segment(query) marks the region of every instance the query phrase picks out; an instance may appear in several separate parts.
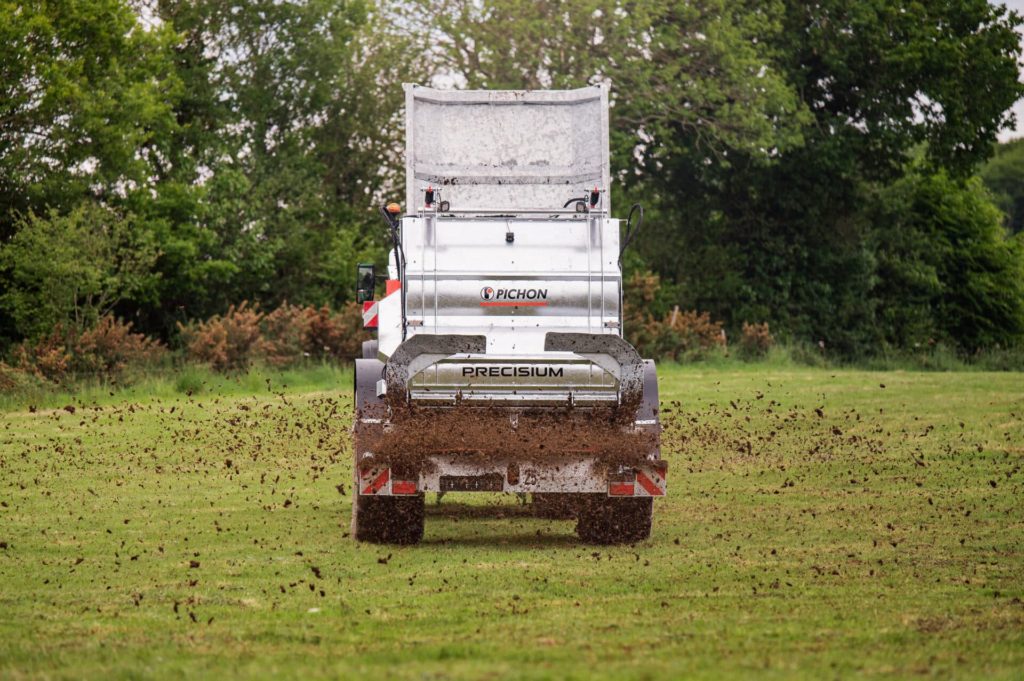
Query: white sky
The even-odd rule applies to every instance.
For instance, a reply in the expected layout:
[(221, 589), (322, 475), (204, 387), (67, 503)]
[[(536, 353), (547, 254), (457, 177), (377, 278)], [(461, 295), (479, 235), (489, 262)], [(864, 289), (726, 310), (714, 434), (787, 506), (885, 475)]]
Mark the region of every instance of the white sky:
[[(1015, 130), (1005, 130), (998, 136), (1001, 141), (1024, 136), (1024, 99), (1021, 99), (1014, 107), (1018, 121)], [(1010, 8), (1024, 15), (1024, 0), (1005, 0), (1005, 2), (993, 2), (993, 4), (1004, 4)], [(1024, 78), (1024, 69), (1022, 69), (1022, 78)], [(1024, 42), (1024, 35), (1022, 35), (1022, 42)]]

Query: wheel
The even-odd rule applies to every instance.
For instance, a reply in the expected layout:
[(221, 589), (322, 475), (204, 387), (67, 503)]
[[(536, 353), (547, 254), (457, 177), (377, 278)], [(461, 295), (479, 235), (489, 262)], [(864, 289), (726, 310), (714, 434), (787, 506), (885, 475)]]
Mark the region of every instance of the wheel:
[[(354, 377), (354, 400), (357, 419), (353, 431), (353, 497), (351, 523), (351, 533), (354, 540), (380, 543), (413, 544), (422, 540), (424, 525), (424, 495), (372, 496), (359, 494), (358, 464), (360, 456), (372, 448), (372, 443), (383, 428), (377, 420), (386, 417), (386, 407), (383, 402), (375, 393), (375, 382), (381, 375), (384, 365), (376, 359), (357, 359)], [(375, 345), (377, 341), (367, 341)]]
[(404, 496), (368, 496), (360, 495), (356, 492), (353, 503), (352, 514), (352, 533), (355, 540), (374, 543), (415, 544), (422, 540), (424, 529), (424, 494)]
[(579, 494), (563, 493), (533, 493), (531, 507), (535, 516), (548, 519), (569, 519), (576, 518), (581, 501)]
[(353, 439), (353, 497), (351, 523), (351, 533), (354, 540), (376, 543), (411, 544), (418, 543), (422, 538), (424, 529), (425, 507), (424, 494), (393, 496), (359, 495), (360, 483), (358, 476), (359, 457), (366, 447), (361, 447), (361, 441), (366, 436), (357, 429)]
[(649, 539), (652, 523), (653, 499), (649, 497), (643, 498), (617, 498), (594, 494), (588, 496), (580, 506), (577, 525), (578, 536), (584, 541), (601, 544), (630, 543)]

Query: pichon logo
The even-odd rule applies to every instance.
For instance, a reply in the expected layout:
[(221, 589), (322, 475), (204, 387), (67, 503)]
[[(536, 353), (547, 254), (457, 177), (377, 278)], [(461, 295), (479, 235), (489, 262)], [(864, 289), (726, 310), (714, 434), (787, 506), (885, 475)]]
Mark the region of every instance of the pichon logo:
[(548, 294), (548, 289), (532, 288), (519, 288), (495, 289), (491, 287), (484, 287), (481, 291), (481, 298), (485, 301), (520, 301), (524, 300), (531, 301), (546, 301)]

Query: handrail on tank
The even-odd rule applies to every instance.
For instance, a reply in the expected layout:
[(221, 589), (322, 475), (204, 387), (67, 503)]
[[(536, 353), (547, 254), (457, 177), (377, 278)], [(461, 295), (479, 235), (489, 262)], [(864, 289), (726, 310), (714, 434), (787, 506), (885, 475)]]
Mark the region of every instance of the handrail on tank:
[(439, 211), (427, 210), (410, 214), (415, 215), (460, 216), (465, 215), (476, 215), (484, 217), (492, 217), (499, 216), (506, 220), (508, 216), (525, 215), (560, 215), (578, 216), (582, 218), (598, 216), (599, 217), (608, 217), (608, 212), (604, 210), (594, 210), (580, 213), (574, 210), (556, 209), (518, 209), (507, 211), (493, 208), (489, 209), (454, 209), (443, 212)]

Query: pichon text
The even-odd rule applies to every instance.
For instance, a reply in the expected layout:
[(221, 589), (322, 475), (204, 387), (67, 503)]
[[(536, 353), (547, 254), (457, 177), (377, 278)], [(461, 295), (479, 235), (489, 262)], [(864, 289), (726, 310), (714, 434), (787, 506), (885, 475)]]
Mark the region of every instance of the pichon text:
[(548, 289), (528, 288), (530, 289), (523, 288), (521, 289), (494, 289), (492, 294), (489, 289), (485, 289), (483, 296), (485, 300), (546, 300), (548, 295)]

